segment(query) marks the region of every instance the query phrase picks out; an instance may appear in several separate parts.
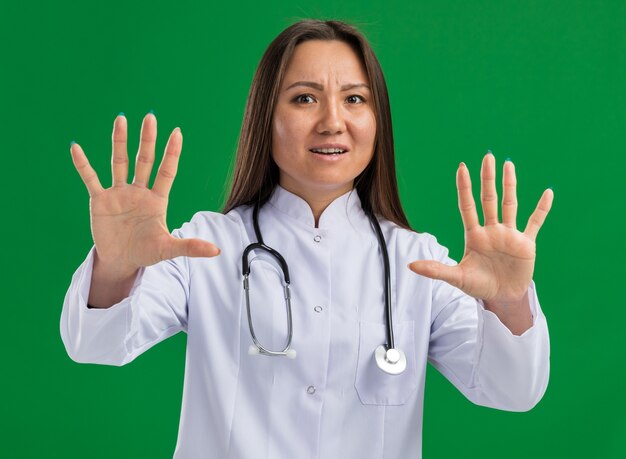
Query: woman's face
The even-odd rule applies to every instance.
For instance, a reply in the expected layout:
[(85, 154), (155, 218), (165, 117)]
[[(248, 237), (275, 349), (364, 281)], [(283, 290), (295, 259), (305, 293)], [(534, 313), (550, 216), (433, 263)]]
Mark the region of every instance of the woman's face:
[(348, 44), (341, 41), (310, 40), (302, 43), (296, 47), (286, 70), (273, 116), (272, 139), (272, 156), (280, 171), (280, 185), (305, 199), (319, 196), (336, 197), (352, 189), (354, 180), (367, 166), (373, 155), (376, 127), (375, 115), (367, 75), (357, 55)]

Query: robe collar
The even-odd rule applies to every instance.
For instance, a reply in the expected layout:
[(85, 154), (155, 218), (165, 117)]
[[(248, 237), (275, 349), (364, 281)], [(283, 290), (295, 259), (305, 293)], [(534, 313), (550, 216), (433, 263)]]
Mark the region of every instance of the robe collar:
[[(342, 226), (350, 222), (354, 224), (363, 220), (367, 221), (367, 217), (361, 206), (361, 202), (356, 189), (353, 189), (336, 198), (322, 213), (319, 220), (318, 228), (326, 229), (330, 229)], [(288, 191), (279, 185), (277, 185), (272, 194), (268, 202), (271, 206), (308, 226), (315, 227), (315, 221), (313, 213), (310, 207), (306, 201), (300, 197)]]

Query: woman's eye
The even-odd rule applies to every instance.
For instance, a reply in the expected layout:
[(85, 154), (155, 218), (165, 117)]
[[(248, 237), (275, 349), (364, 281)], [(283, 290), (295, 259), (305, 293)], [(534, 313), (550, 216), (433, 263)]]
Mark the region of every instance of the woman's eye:
[(297, 96), (294, 100), (296, 101), (294, 102), (308, 104), (313, 103), (314, 99), (313, 98), (310, 94), (304, 94)]
[[(310, 94), (303, 94), (296, 96), (293, 100), (294, 102), (300, 104), (311, 104), (316, 102), (315, 98)], [(359, 95), (351, 95), (346, 98), (347, 103), (353, 105), (365, 103), (365, 99)]]
[(365, 101), (366, 100), (362, 97), (358, 95), (352, 95), (345, 99), (349, 102), (347, 103), (353, 104), (364, 103)]

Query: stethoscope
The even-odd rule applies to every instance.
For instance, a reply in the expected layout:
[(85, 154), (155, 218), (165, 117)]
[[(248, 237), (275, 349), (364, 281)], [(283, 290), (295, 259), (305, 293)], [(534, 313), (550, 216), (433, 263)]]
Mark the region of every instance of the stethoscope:
[[(249, 244), (244, 250), (242, 257), (243, 286), (245, 295), (249, 328), (253, 343), (249, 348), (249, 354), (254, 355), (262, 354), (268, 356), (285, 356), (292, 359), (296, 357), (296, 351), (291, 348), (293, 334), (289, 271), (287, 263), (279, 252), (264, 244), (258, 221), (260, 206), (258, 202), (253, 208), (253, 224), (257, 242)], [(284, 297), (287, 311), (287, 343), (281, 351), (269, 350), (260, 343), (254, 331), (251, 314), (249, 288), (250, 263), (248, 259), (249, 253), (254, 250), (259, 250), (267, 252), (278, 261), (282, 269)], [(394, 375), (401, 374), (406, 368), (406, 357), (403, 351), (395, 348), (393, 331), (390, 293), (391, 288), (389, 258), (384, 237), (379, 224), (372, 212), (367, 212), (368, 216), (377, 236), (384, 263), (385, 309), (387, 342), (378, 346), (373, 354), (378, 367), (386, 373)]]

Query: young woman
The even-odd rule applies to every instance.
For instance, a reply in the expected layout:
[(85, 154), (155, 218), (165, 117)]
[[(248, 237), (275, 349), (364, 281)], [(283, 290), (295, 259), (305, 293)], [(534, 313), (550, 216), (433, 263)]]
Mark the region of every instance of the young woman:
[(144, 118), (134, 180), (127, 184), (126, 118), (117, 116), (113, 132), (113, 186), (104, 190), (79, 144), (71, 145), (72, 159), (91, 196), (91, 223), (95, 246), (74, 276), (62, 311), (61, 332), (68, 354), (77, 362), (124, 365), (155, 344), (180, 331), (188, 333), (183, 404), (175, 458), (403, 458), (420, 456), (424, 380), (428, 360), (474, 403), (512, 411), (530, 410), (545, 392), (549, 373), (548, 329), (531, 281), (535, 257), (535, 238), (552, 204), (552, 191), (545, 191), (524, 232), (516, 230), (516, 183), (514, 165), (508, 160), (503, 171), (502, 222), (498, 217), (494, 156), (486, 154), (481, 169), (481, 197), (485, 226), (479, 225), (467, 168), (462, 163), (457, 170), (459, 205), (465, 229), (466, 251), (458, 266), (431, 235), (412, 232), (399, 202), (395, 173), (393, 139), (388, 97), (381, 67), (365, 38), (351, 26), (337, 21), (301, 21), (284, 30), (267, 48), (253, 80), (243, 122), (232, 187), (224, 213), (201, 212), (171, 235), (166, 226), (167, 203), (182, 147), (182, 135), (178, 127), (171, 134), (152, 190), (147, 187), (155, 156), (156, 118), (150, 113)]

